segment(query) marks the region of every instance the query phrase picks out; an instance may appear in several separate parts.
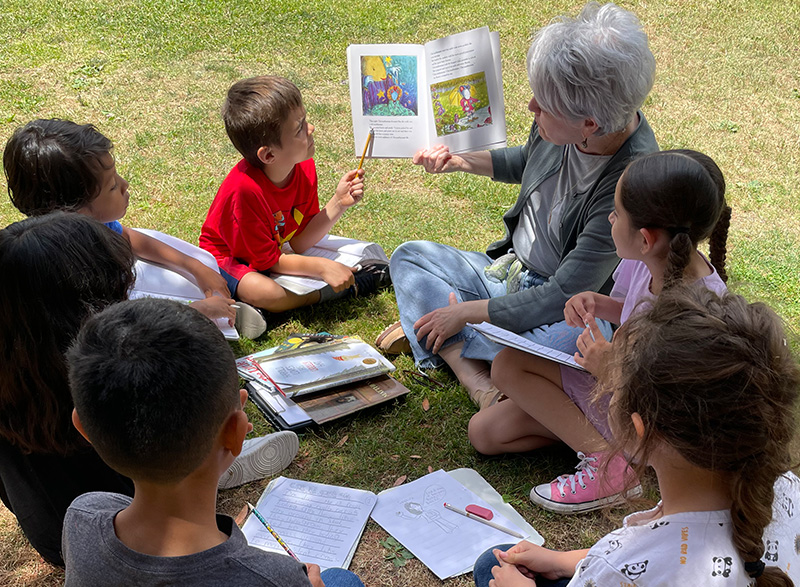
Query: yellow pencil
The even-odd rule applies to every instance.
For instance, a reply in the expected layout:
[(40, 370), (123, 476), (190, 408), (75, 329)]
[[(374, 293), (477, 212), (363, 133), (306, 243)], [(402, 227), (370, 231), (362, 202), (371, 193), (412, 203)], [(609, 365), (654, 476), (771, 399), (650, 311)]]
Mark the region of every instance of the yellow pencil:
[(367, 139), (357, 170), (361, 170), (365, 158), (370, 145), (374, 137), (374, 129), (371, 128), (369, 133)]

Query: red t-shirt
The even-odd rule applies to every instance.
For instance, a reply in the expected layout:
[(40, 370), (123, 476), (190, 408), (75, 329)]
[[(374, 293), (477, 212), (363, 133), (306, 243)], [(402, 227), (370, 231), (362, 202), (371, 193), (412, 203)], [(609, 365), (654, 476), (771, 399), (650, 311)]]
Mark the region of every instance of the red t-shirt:
[(247, 272), (268, 270), (279, 260), (281, 245), (303, 230), (310, 219), (320, 211), (317, 190), (317, 178), (314, 160), (310, 159), (296, 165), (290, 182), (285, 188), (277, 188), (263, 172), (242, 159), (231, 171), (223, 182), (210, 208), (201, 231), (199, 246), (214, 255), (220, 267), (235, 278), (240, 280)]

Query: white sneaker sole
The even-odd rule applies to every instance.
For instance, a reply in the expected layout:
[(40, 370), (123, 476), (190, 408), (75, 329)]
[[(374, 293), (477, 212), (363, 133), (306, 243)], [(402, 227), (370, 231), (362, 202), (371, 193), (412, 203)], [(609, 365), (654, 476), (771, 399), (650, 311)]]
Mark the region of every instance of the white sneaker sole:
[(256, 480), (275, 475), (289, 466), (299, 450), (299, 441), (297, 435), (290, 431), (281, 431), (270, 435), (244, 441), (246, 445), (242, 452), (220, 479), (218, 489), (229, 489)]
[(260, 311), (248, 304), (239, 301), (237, 304), (239, 307), (236, 313), (235, 327), (239, 334), (252, 340), (257, 338), (263, 334), (266, 330), (266, 322)]
[(641, 485), (637, 485), (626, 492), (624, 496), (620, 493), (593, 501), (578, 503), (567, 503), (555, 501), (547, 498), (536, 493), (535, 488), (531, 489), (530, 498), (533, 503), (548, 511), (561, 514), (578, 514), (585, 513), (610, 506), (623, 504), (628, 499), (634, 499), (640, 497), (643, 493)]

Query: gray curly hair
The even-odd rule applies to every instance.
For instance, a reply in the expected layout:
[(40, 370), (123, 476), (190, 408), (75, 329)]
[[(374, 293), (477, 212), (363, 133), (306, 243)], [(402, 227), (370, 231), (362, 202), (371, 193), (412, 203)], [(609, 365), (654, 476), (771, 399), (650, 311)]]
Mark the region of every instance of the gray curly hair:
[(576, 18), (559, 17), (536, 33), (527, 55), (527, 66), (530, 84), (537, 101), (543, 110), (571, 120), (591, 118), (599, 125), (598, 135), (622, 130), (631, 120), (644, 101), (653, 85), (655, 74), (655, 59), (648, 46), (648, 39), (638, 18), (631, 12), (610, 3), (601, 6), (595, 2), (589, 2)]

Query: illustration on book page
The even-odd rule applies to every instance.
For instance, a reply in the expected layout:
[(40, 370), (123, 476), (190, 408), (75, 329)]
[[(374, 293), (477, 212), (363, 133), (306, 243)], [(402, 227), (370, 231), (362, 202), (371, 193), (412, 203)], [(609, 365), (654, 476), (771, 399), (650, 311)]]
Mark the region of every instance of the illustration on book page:
[(433, 84), (430, 87), (433, 111), (437, 136), (439, 137), (492, 124), (491, 113), (491, 107), (485, 72), (478, 72), (472, 75), (464, 76)]
[(410, 55), (382, 55), (380, 56), (361, 56), (362, 112), (364, 116), (418, 116), (418, 70), (417, 57)]

